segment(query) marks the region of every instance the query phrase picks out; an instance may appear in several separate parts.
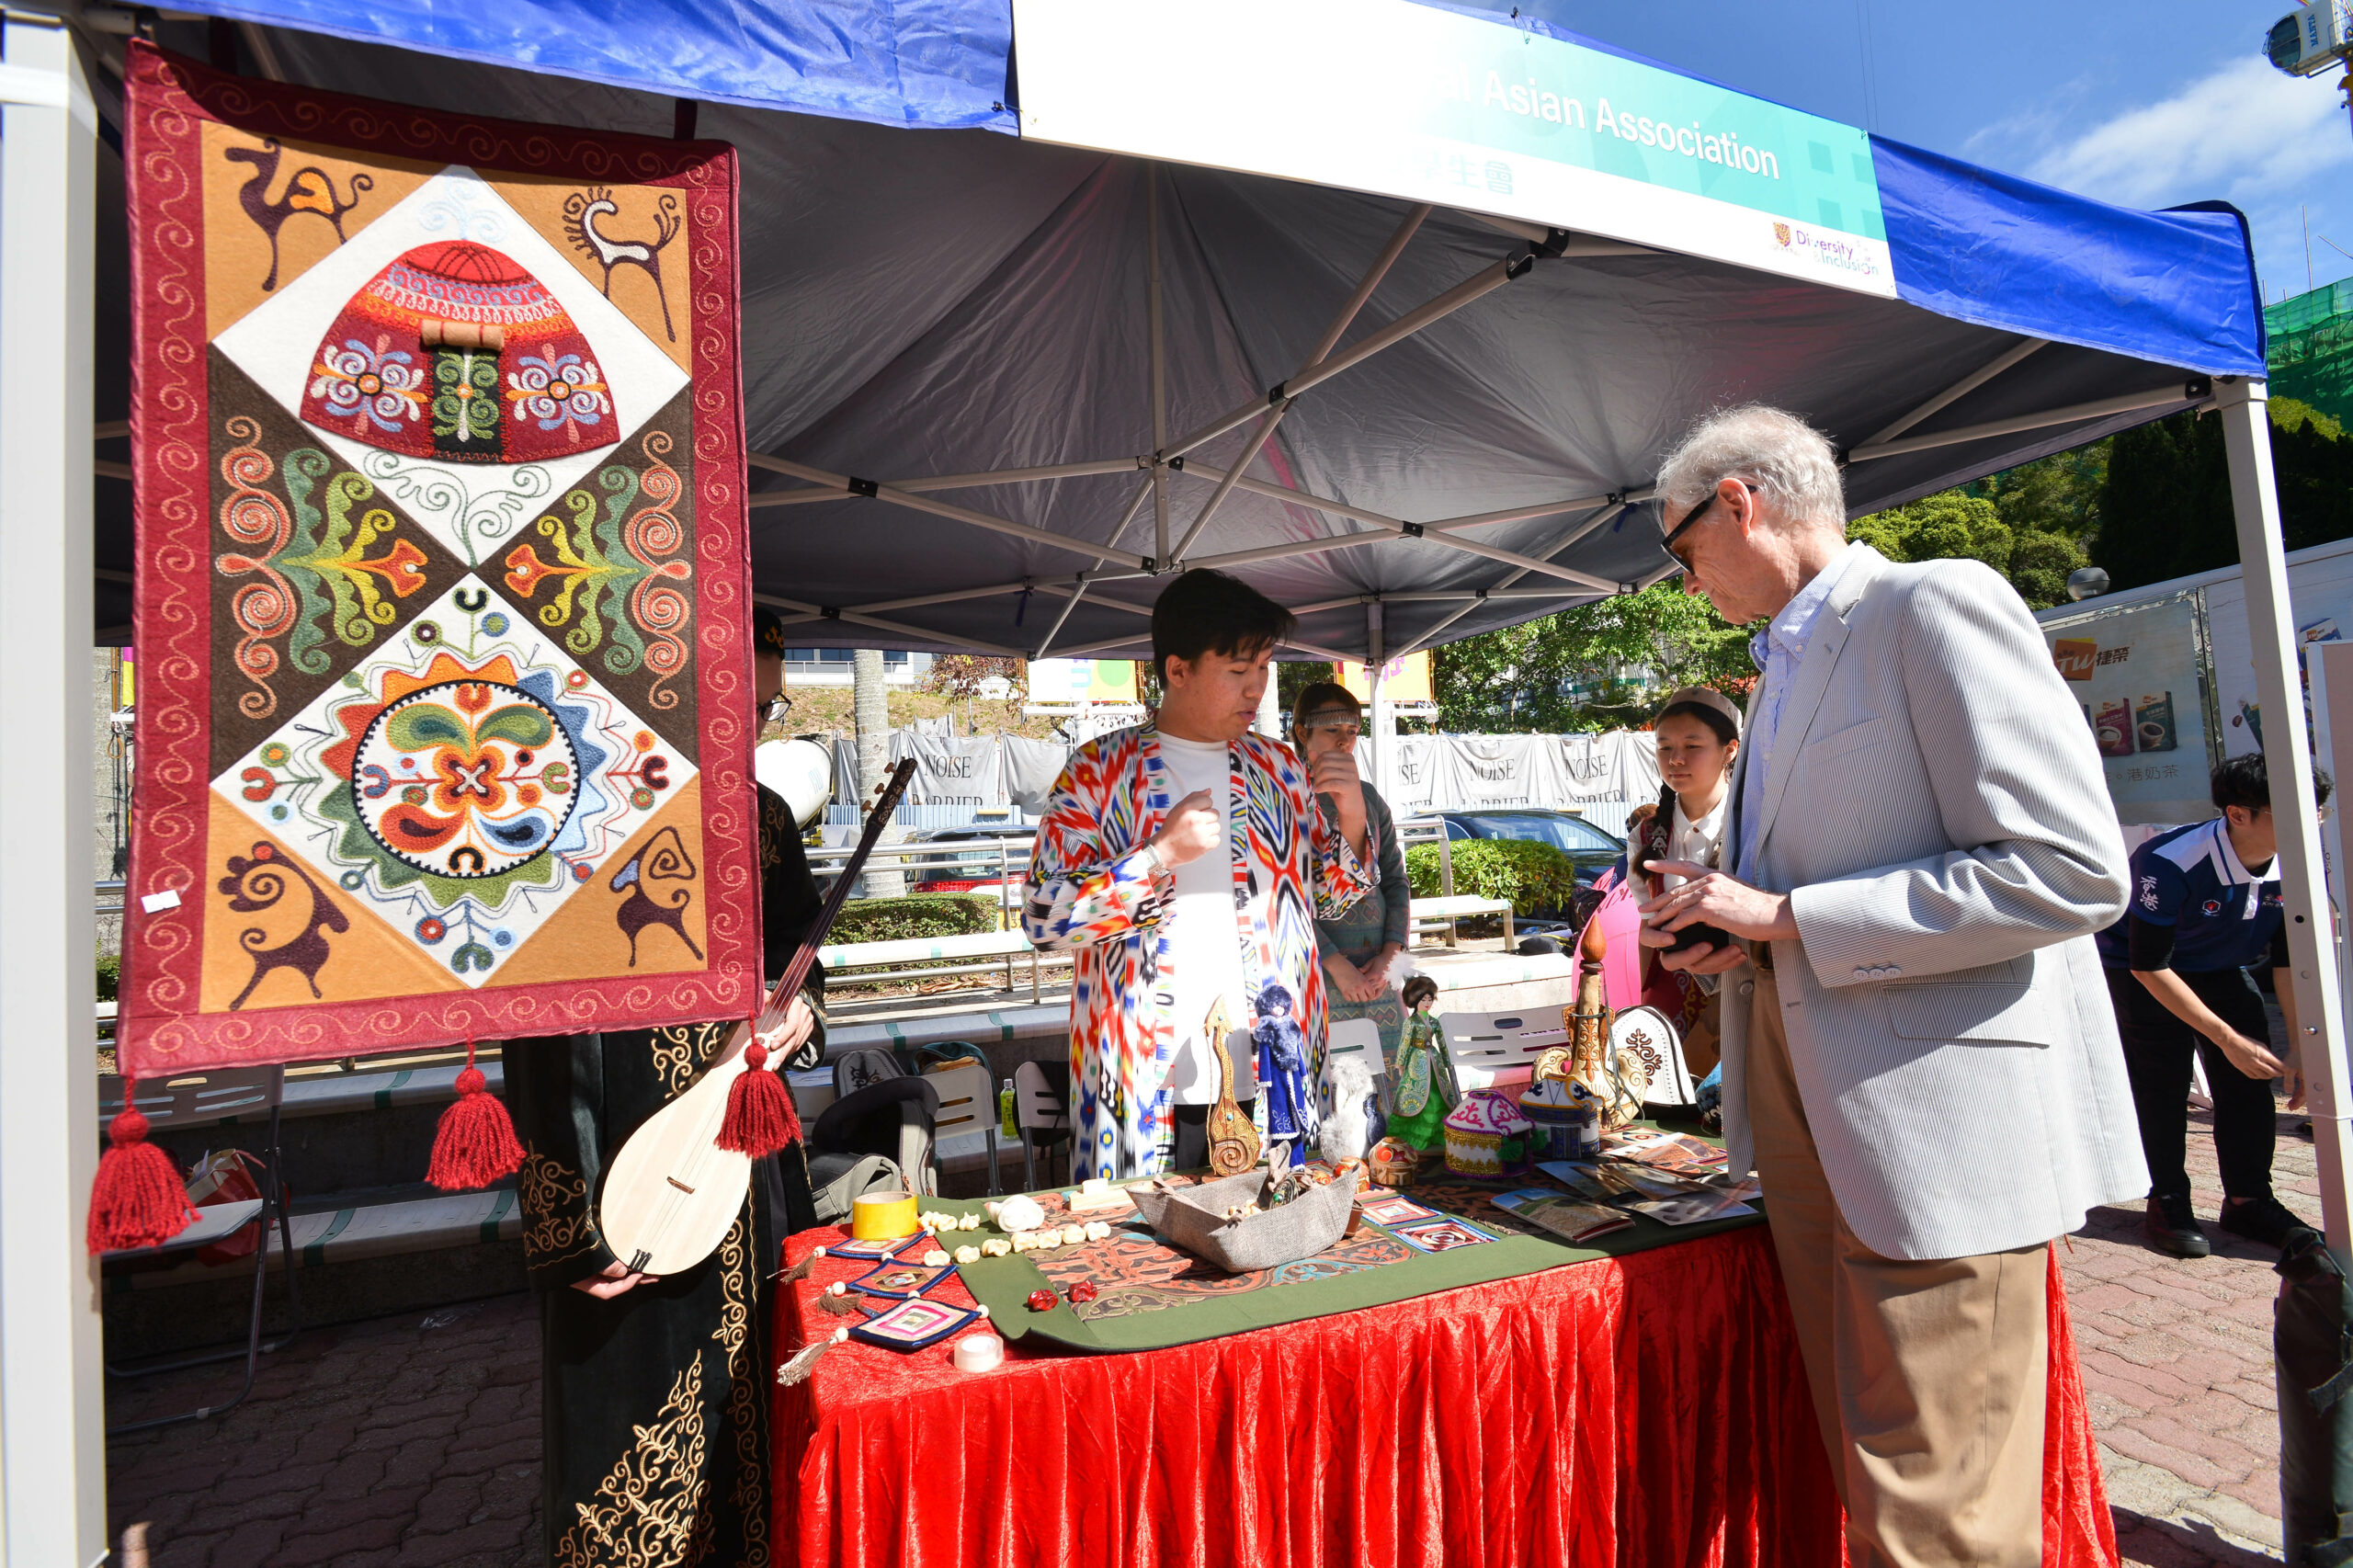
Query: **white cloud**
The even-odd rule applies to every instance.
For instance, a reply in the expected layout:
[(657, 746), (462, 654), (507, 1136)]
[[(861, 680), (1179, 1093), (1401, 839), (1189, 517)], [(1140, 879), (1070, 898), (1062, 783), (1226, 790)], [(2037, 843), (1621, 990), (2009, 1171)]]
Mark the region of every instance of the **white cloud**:
[(2249, 55), (2222, 67), (2160, 102), (2124, 110), (2048, 150), (2029, 167), (2033, 177), (2083, 195), (2128, 207), (2153, 208), (2220, 197), (2252, 210), (2301, 199), (2325, 173), (2353, 159), (2353, 139), (2332, 78), (2298, 79), (2280, 74), (2259, 56)]

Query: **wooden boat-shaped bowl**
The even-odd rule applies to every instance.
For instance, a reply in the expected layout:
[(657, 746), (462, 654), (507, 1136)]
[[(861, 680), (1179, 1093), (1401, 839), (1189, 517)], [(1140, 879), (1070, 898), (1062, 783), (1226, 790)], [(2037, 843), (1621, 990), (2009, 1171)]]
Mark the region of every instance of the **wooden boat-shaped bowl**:
[(1358, 1186), (1358, 1175), (1353, 1170), (1321, 1187), (1313, 1187), (1276, 1208), (1231, 1221), (1223, 1211), (1245, 1201), (1263, 1201), (1268, 1184), (1268, 1174), (1262, 1168), (1187, 1187), (1140, 1187), (1129, 1189), (1142, 1216), (1163, 1238), (1189, 1254), (1233, 1273), (1261, 1270), (1316, 1256), (1338, 1241), (1347, 1229)]

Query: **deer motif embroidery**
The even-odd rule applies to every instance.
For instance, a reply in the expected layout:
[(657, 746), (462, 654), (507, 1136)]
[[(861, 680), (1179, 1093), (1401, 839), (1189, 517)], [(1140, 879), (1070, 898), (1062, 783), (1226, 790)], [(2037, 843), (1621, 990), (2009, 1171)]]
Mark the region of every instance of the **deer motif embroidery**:
[(315, 164), (296, 168), (275, 202), (266, 198), (284, 154), (278, 140), (267, 137), (259, 148), (232, 147), (222, 153), (225, 160), (253, 165), (255, 172), (239, 189), (238, 200), (244, 212), (268, 237), (272, 257), (269, 272), (262, 286), (265, 291), (274, 290), (280, 270), (279, 233), (287, 221), (307, 212), (326, 219), (334, 228), (340, 244), (346, 238), (342, 218), (358, 205), (362, 195), (373, 187), (370, 175), (357, 172), (349, 177), (349, 200), (338, 200), (333, 178)]
[(655, 287), (667, 338), (676, 341), (661, 271), (660, 254), (678, 233), (682, 224), (676, 196), (665, 192), (659, 199), (654, 219), (655, 233), (650, 240), (631, 240), (609, 235), (600, 228), (600, 221), (619, 217), (620, 210), (608, 188), (595, 187), (567, 196), (563, 207), (566, 233), (574, 247), (602, 268), (602, 291), (609, 301), (614, 270), (631, 266), (642, 270)]
[(248, 857), (230, 857), (218, 887), (231, 910), (244, 915), (274, 909), (290, 890), (290, 877), (301, 884), (311, 896), (309, 914), (296, 935), (278, 944), (269, 946), (269, 933), (261, 926), (249, 926), (238, 934), (237, 943), (254, 961), (254, 973), (228, 1010), (239, 1010), (268, 973), (288, 967), (301, 974), (315, 1000), (322, 997), (315, 978), (331, 954), (324, 931), (347, 932), (349, 918), (330, 902), (313, 881), (298, 867), (278, 856), (275, 846), (264, 840), (254, 845)]
[(630, 968), (637, 965), (639, 935), (647, 926), (659, 925), (672, 929), (688, 947), (699, 962), (705, 956), (686, 930), (684, 915), (693, 898), (691, 884), (697, 874), (697, 868), (675, 828), (665, 827), (613, 875), (609, 887), (626, 895), (615, 913), (616, 922), (631, 944)]

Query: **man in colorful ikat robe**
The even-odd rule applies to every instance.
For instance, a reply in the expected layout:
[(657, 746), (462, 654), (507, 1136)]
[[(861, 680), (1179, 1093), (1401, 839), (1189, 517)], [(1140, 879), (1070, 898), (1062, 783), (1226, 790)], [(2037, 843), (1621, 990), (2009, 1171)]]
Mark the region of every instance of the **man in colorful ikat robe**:
[(1325, 996), (1313, 922), (1336, 915), (1372, 888), (1375, 878), (1349, 846), (1364, 838), (1363, 793), (1351, 753), (1321, 755), (1313, 770), (1281, 742), (1251, 733), (1275, 646), (1292, 631), (1292, 616), (1233, 577), (1193, 570), (1164, 591), (1153, 612), (1154, 653), (1165, 697), (1151, 722), (1100, 737), (1073, 753), (1040, 824), (1025, 889), (1024, 931), (1037, 948), (1075, 950), (1071, 1037), (1074, 1176), (1131, 1176), (1207, 1165), (1207, 1114), (1221, 1094), (1222, 1075), (1203, 1023), (1220, 998), (1237, 1027), (1253, 1022), (1261, 989), (1271, 980), (1287, 990), (1309, 1046), (1304, 1060), (1279, 1061), (1239, 1028), (1229, 1040), (1238, 1101), (1256, 1103), (1260, 1130), (1303, 1158), (1314, 1144), (1324, 1046)]

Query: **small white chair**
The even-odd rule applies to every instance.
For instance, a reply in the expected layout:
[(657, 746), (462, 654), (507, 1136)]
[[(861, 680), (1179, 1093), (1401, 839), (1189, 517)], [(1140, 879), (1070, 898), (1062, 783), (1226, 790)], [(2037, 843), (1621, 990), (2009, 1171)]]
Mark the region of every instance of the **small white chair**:
[(934, 1128), (934, 1157), (936, 1164), (985, 1152), (989, 1174), (988, 1194), (995, 1196), (1001, 1192), (997, 1143), (997, 1115), (989, 1071), (983, 1063), (968, 1060), (923, 1074), (938, 1096), (939, 1106)]
[[(1040, 1142), (1047, 1145), (1068, 1141), (1073, 1128), (1064, 1094), (1057, 1094), (1042, 1064), (1033, 1061), (1017, 1064), (1014, 1076), (1017, 1122), (1023, 1142), (1026, 1190), (1038, 1190), (1035, 1153)], [(1051, 1176), (1051, 1154), (1048, 1169)]]
[(1495, 1014), (1447, 1013), (1440, 1015), (1440, 1025), (1458, 1085), (1464, 1091), (1524, 1084), (1531, 1081), (1534, 1063), (1546, 1049), (1568, 1044), (1568, 1032), (1558, 1010)]

